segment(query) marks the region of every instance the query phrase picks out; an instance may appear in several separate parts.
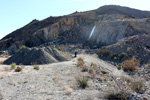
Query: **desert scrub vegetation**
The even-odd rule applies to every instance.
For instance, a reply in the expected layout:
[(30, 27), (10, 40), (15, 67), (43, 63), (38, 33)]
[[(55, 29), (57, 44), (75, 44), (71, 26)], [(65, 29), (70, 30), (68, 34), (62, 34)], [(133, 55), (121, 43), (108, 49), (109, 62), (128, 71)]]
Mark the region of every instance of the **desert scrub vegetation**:
[(77, 67), (81, 67), (81, 71), (83, 72), (88, 71), (88, 69), (86, 65), (85, 66), (83, 58), (79, 57), (78, 59), (77, 57)]
[(40, 69), (39, 65), (33, 65), (33, 67), (35, 70), (39, 70)]
[(127, 97), (125, 93), (122, 93), (122, 91), (111, 91), (111, 93), (110, 91), (106, 97), (108, 100), (127, 100)]
[(145, 90), (145, 83), (144, 85), (143, 81), (139, 80), (141, 79), (129, 77), (122, 76), (121, 79), (126, 83), (127, 83), (128, 86), (134, 91), (138, 93), (142, 93), (143, 90)]
[(83, 58), (79, 57), (78, 59), (77, 57), (77, 67), (82, 67), (84, 65), (84, 61)]
[(17, 69), (16, 67), (15, 72), (19, 72), (23, 70), (22, 69), (20, 66), (17, 66)]
[(112, 57), (114, 54), (114, 53), (107, 49), (101, 49), (97, 51), (98, 54), (102, 56), (108, 57)]
[(133, 79), (135, 80), (131, 81), (131, 84), (128, 86), (130, 86), (132, 90), (136, 91), (138, 93), (142, 93), (143, 90), (145, 90), (145, 84), (139, 79), (135, 79), (137, 80)]
[(131, 58), (131, 59), (123, 61), (121, 64), (122, 69), (126, 71), (134, 71), (139, 69), (140, 64), (138, 60), (134, 57)]
[(16, 63), (12, 63), (11, 66), (12, 69), (15, 69), (16, 67)]
[(81, 77), (77, 77), (76, 80), (79, 86), (84, 89), (88, 86), (88, 78), (85, 76), (79, 76)]
[(4, 62), (5, 61), (0, 61), (0, 65), (1, 63), (3, 66)]
[(93, 77), (94, 77), (96, 76), (96, 72), (99, 71), (99, 70), (96, 65), (97, 64), (95, 64), (92, 62), (91, 61), (90, 68), (88, 70), (89, 74)]

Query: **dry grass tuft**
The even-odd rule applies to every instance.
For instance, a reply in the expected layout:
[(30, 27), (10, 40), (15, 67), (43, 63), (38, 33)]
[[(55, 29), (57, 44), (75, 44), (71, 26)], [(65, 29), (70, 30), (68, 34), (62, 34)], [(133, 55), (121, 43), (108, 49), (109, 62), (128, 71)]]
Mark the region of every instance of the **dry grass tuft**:
[(134, 91), (138, 93), (143, 92), (141, 91), (145, 90), (145, 85), (141, 80), (137, 78), (125, 77), (124, 76), (120, 78)]
[(86, 65), (84, 65), (80, 68), (82, 68), (81, 71), (84, 72), (88, 71), (88, 69)]
[(77, 65), (78, 67), (82, 67), (84, 65), (84, 61), (83, 58), (79, 57), (78, 59), (77, 57)]
[(109, 100), (127, 100), (127, 96), (125, 95), (123, 95), (125, 94), (121, 92), (123, 91), (112, 91), (111, 93), (110, 91), (106, 98)]
[(131, 58), (133, 59), (126, 60), (121, 63), (122, 69), (128, 71), (134, 71), (139, 69), (140, 64), (138, 60), (134, 57)]
[(33, 65), (33, 68), (37, 70), (39, 70), (40, 69), (39, 65)]
[(0, 61), (0, 65), (1, 63), (3, 66), (4, 62), (5, 61)]
[(22, 68), (18, 66), (15, 70), (15, 72), (19, 72), (22, 71)]
[(89, 72), (90, 74), (94, 73), (93, 67), (90, 67)]
[(130, 86), (132, 90), (136, 91), (137, 93), (141, 92), (143, 92), (141, 91), (145, 89), (145, 85), (141, 80), (137, 79), (133, 81), (132, 81), (130, 85), (128, 86)]
[(85, 66), (83, 58), (79, 57), (78, 59), (77, 57), (77, 67), (81, 67), (81, 71), (84, 72), (88, 71), (88, 69), (86, 65)]

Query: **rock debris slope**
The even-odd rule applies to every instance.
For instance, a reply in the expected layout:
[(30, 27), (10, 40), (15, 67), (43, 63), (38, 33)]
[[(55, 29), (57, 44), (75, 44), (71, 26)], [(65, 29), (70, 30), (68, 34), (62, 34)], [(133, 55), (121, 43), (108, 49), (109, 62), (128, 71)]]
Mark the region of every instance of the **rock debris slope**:
[(14, 55), (6, 60), (4, 63), (6, 64), (10, 64), (14, 62), (14, 63), (26, 65), (37, 64), (45, 64), (54, 63), (62, 61), (66, 61), (71, 59), (71, 57), (63, 52), (53, 47), (48, 46), (46, 47), (39, 47), (29, 48), (25, 48), (19, 51)]

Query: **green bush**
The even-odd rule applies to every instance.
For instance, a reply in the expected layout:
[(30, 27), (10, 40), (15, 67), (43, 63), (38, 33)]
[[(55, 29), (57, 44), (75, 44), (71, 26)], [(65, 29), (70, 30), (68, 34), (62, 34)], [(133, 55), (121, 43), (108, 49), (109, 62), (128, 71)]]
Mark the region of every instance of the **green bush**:
[(15, 69), (16, 67), (16, 63), (12, 63), (11, 66), (12, 69)]
[(76, 80), (80, 87), (84, 89), (85, 88), (88, 86), (88, 78), (84, 76), (80, 77), (79, 76)]

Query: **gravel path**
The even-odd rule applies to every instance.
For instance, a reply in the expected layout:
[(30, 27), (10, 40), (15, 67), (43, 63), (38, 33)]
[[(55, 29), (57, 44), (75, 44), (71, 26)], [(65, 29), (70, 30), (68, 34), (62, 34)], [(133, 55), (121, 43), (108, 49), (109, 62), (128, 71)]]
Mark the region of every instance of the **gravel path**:
[[(77, 67), (76, 63), (76, 59), (73, 59), (73, 60), (65, 62), (56, 63), (45, 65), (39, 65), (41, 70), (37, 70), (33, 69), (33, 66), (25, 66), (25, 68), (20, 72), (14, 72), (14, 70), (8, 69), (11, 67), (7, 65), (0, 65), (0, 91), (1, 97), (5, 100), (99, 100), (99, 98), (104, 94), (100, 92), (104, 89), (105, 91), (105, 87), (100, 84), (99, 82), (95, 83), (95, 81), (91, 80), (90, 79), (88, 83), (89, 85), (90, 86), (85, 89), (83, 89), (79, 88), (76, 82), (75, 77), (77, 77), (88, 73), (85, 73), (81, 72), (80, 68)], [(102, 69), (109, 71), (112, 74), (118, 76), (123, 74), (122, 72), (116, 69), (116, 67), (103, 61), (98, 59), (96, 56), (86, 55), (79, 55), (79, 57), (83, 57), (84, 61), (86, 64), (90, 64), (92, 62), (96, 64)]]

